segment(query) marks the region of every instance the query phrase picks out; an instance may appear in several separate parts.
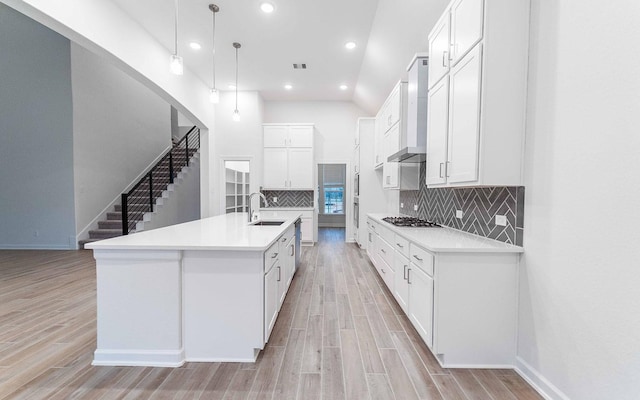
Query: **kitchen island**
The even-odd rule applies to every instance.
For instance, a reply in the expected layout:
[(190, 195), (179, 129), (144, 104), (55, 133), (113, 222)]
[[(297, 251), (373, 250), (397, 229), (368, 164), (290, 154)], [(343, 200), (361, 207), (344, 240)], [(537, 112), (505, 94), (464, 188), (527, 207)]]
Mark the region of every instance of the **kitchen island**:
[(249, 225), (246, 212), (218, 216), (92, 243), (86, 246), (94, 251), (97, 274), (97, 347), (92, 365), (145, 366), (177, 367), (186, 362), (253, 362), (267, 341), (295, 270), (296, 243), (294, 225), (300, 216), (296, 213), (280, 219), (281, 225)]

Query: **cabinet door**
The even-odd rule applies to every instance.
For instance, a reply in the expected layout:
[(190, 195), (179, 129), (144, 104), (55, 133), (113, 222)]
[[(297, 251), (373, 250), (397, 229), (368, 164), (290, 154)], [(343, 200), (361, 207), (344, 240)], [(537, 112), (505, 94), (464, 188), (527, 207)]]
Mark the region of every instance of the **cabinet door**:
[(287, 282), (288, 280), (286, 276), (286, 258), (279, 255), (279, 259), (277, 263), (272, 268), (276, 270), (277, 278), (277, 306), (278, 312), (282, 305), (286, 296), (287, 290), (288, 289)]
[(284, 189), (288, 187), (287, 182), (288, 184), (287, 166), (288, 162), (287, 152), (287, 148), (264, 148), (263, 187), (270, 189)]
[(289, 162), (288, 167), (289, 171), (289, 189), (299, 189), (314, 190), (314, 172), (313, 148), (289, 148)]
[(301, 241), (310, 242), (314, 241), (313, 240), (313, 219), (311, 218), (301, 218)]
[(449, 80), (447, 76), (435, 86), (429, 90), (428, 108), (427, 117), (427, 134), (426, 181), (426, 185), (443, 184), (447, 181), (444, 172), (447, 155), (448, 114), (449, 100)]
[(288, 127), (283, 125), (283, 126), (263, 126), (264, 136), (264, 147), (286, 147), (288, 138)]
[(449, 183), (470, 182), (478, 180), (478, 160), (480, 132), (481, 56), (481, 44), (479, 44), (452, 69), (451, 74), (449, 130), (447, 146), (448, 150), (447, 179)]
[(289, 141), (288, 145), (291, 147), (313, 147), (313, 136), (314, 126), (289, 126)]
[(431, 348), (433, 344), (433, 304), (434, 282), (432, 278), (421, 270), (416, 266), (410, 265), (408, 270), (409, 296), (409, 318), (420, 335), (427, 345)]
[(399, 180), (399, 163), (395, 162), (385, 162), (383, 166), (383, 189), (393, 189), (398, 188)]
[(291, 239), (288, 243), (284, 255), (286, 262), (285, 274), (286, 280), (286, 286), (289, 287), (292, 281), (295, 270), (295, 239)]
[(382, 165), (383, 161), (382, 150), (383, 145), (382, 140), (386, 127), (382, 110), (381, 110), (376, 117), (375, 123), (374, 136), (374, 169)]
[(389, 128), (395, 124), (400, 120), (401, 106), (401, 84), (399, 84), (389, 96), (387, 112), (387, 117), (388, 121), (387, 126)]
[(396, 124), (386, 133), (383, 140), (384, 146), (384, 154), (383, 152), (384, 161), (386, 162), (388, 157), (393, 154), (400, 150), (400, 124)]
[(433, 87), (449, 70), (449, 60), (450, 56), (449, 51), (450, 43), (450, 39), (449, 35), (450, 31), (450, 16), (449, 12), (445, 12), (434, 28), (429, 36), (429, 88)]
[(409, 290), (409, 286), (407, 282), (407, 273), (410, 265), (409, 260), (398, 252), (395, 253), (395, 267), (394, 282), (395, 280), (393, 295), (404, 312), (408, 313)]
[(456, 0), (451, 7), (451, 55), (452, 65), (454, 65), (471, 49), (482, 39), (483, 33), (483, 0)]
[(264, 311), (265, 315), (264, 322), (264, 341), (268, 342), (269, 337), (275, 323), (278, 312), (278, 285), (277, 276), (278, 272), (276, 266), (274, 266), (265, 274), (264, 305)]

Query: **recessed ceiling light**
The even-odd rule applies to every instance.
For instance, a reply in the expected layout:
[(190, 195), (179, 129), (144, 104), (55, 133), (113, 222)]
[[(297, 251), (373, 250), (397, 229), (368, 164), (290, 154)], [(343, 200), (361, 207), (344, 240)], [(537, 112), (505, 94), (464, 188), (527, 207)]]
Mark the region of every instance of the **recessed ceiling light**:
[(285, 84), (284, 87), (286, 90), (290, 90), (294, 87), (290, 84)]
[(189, 45), (191, 49), (195, 50), (199, 50), (201, 49), (201, 45), (199, 43), (195, 42), (190, 42)]
[(349, 50), (356, 48), (356, 43), (352, 41), (350, 41), (345, 43), (345, 48)]
[(348, 89), (348, 86), (344, 84), (343, 84), (339, 86), (340, 90), (344, 90), (343, 91)]
[(228, 83), (228, 88), (231, 90), (235, 90), (236, 88), (235, 84), (230, 83), (229, 85)]
[(260, 9), (265, 13), (271, 13), (275, 10), (275, 6), (271, 3), (267, 2), (263, 2), (262, 4), (261, 2)]

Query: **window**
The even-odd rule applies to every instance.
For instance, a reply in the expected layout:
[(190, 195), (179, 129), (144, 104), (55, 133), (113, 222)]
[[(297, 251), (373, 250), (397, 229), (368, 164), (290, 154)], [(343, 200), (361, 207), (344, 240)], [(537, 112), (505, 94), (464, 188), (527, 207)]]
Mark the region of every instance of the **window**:
[(320, 192), (321, 203), (319, 208), (321, 214), (344, 215), (344, 199), (346, 172), (346, 166), (343, 164), (320, 164), (318, 169)]

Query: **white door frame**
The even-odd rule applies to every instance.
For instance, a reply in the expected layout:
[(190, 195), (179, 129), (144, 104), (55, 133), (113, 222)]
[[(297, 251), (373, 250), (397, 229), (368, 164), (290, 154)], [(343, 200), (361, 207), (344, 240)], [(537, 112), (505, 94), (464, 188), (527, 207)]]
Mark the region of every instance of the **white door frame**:
[(220, 184), (217, 186), (221, 188), (218, 198), (220, 207), (220, 214), (225, 214), (226, 210), (226, 180), (225, 161), (249, 161), (250, 183), (249, 187), (250, 189), (250, 193), (257, 191), (259, 187), (254, 175), (255, 175), (254, 163), (253, 162), (254, 156), (223, 155), (219, 157), (219, 164), (220, 168), (219, 179)]
[[(318, 203), (320, 201), (319, 197), (318, 166), (321, 164), (344, 164), (346, 169), (345, 184), (345, 194), (344, 198), (345, 214), (345, 242), (354, 242), (353, 231), (353, 217), (352, 213), (353, 201), (353, 183), (354, 175), (351, 160), (339, 160), (332, 159), (330, 160), (316, 160), (315, 164), (315, 174), (314, 179), (315, 183), (314, 196)], [(315, 212), (319, 214), (319, 204), (315, 205)], [(318, 216), (316, 215), (316, 220), (318, 220)]]

